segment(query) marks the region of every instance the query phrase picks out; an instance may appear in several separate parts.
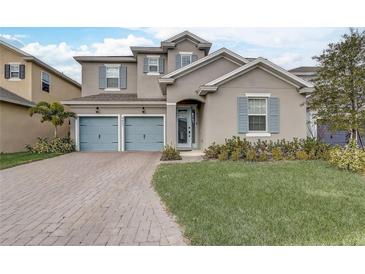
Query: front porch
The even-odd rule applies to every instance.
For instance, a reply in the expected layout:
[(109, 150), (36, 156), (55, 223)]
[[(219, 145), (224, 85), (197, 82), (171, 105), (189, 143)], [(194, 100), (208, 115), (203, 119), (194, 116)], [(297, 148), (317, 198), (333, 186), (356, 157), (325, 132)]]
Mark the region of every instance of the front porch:
[(199, 150), (201, 147), (201, 128), (203, 113), (203, 109), (204, 105), (202, 102), (195, 100), (184, 100), (177, 103), (167, 103), (167, 131), (167, 144), (174, 146), (181, 151), (191, 151), (197, 153), (201, 156), (201, 152)]

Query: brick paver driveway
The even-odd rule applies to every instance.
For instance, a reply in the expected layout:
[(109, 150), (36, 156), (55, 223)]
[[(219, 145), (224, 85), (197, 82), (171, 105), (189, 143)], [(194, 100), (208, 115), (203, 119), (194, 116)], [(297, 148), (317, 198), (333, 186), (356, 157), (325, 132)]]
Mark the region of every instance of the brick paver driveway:
[(159, 160), (160, 153), (73, 153), (54, 158), (28, 164), (0, 171), (0, 245), (184, 245), (183, 237), (177, 225), (165, 211), (151, 185), (151, 179), (156, 166)]

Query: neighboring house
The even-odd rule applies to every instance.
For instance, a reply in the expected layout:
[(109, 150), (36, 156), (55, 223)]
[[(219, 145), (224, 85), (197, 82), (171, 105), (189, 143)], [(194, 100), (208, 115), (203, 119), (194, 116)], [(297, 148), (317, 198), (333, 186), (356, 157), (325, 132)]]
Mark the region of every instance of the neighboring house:
[(132, 56), (80, 56), (75, 58), (82, 66), (82, 97), (63, 101), (67, 105), (78, 115), (71, 130), (78, 149), (82, 151), (147, 151), (162, 150), (165, 145), (171, 145), (181, 150), (204, 149), (213, 142), (222, 143), (228, 138), (234, 135), (253, 140), (262, 139), (273, 140), (297, 137), (302, 138), (306, 136), (306, 95), (312, 91), (313, 85), (263, 58), (245, 58), (225, 48), (210, 53), (211, 43), (189, 32), (185, 31), (162, 42), (159, 47), (131, 47)]
[[(347, 144), (349, 137), (349, 132), (345, 131), (340, 131), (334, 132), (330, 131), (328, 125), (322, 124), (317, 124), (313, 117), (313, 113), (308, 110), (307, 113), (307, 134), (308, 136), (317, 138), (329, 144), (334, 145), (343, 145)], [(310, 66), (301, 66), (288, 71), (303, 79), (310, 82), (314, 82), (313, 81), (317, 75), (318, 67)], [(360, 145), (365, 143), (365, 136), (361, 136), (359, 141)], [(365, 127), (364, 130), (365, 133)]]
[[(7, 43), (0, 41), (0, 152), (8, 152), (25, 151), (25, 144), (33, 144), (37, 141), (37, 137), (53, 137), (53, 127), (48, 123), (40, 123), (40, 116), (36, 115), (29, 117), (28, 108), (41, 101), (53, 102), (80, 96), (81, 88), (80, 84), (36, 58)], [(66, 136), (69, 131), (69, 125), (66, 123), (59, 131), (60, 136)]]

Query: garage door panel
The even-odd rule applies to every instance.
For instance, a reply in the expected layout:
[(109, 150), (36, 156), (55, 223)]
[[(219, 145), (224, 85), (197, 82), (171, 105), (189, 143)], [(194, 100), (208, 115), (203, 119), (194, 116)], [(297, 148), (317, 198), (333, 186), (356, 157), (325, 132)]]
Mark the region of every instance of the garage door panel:
[(159, 151), (163, 149), (164, 143), (164, 136), (163, 117), (125, 117), (125, 150), (148, 151)]
[(114, 117), (80, 117), (80, 151), (118, 151), (118, 118)]
[(159, 125), (159, 126), (163, 126), (163, 121), (162, 117), (127, 117), (126, 120), (125, 125), (128, 126), (151, 126), (151, 127)]
[(138, 142), (134, 142), (132, 143), (125, 143), (125, 150), (128, 151), (159, 151), (163, 149), (163, 143), (154, 143)]
[(118, 144), (114, 144), (113, 148), (110, 144), (100, 144), (84, 143), (80, 143), (80, 150), (83, 151), (116, 151), (118, 148)]
[(161, 138), (161, 134), (156, 134), (154, 135), (148, 134), (144, 136), (143, 134), (128, 134), (125, 139), (126, 142), (159, 142), (163, 143), (163, 139)]

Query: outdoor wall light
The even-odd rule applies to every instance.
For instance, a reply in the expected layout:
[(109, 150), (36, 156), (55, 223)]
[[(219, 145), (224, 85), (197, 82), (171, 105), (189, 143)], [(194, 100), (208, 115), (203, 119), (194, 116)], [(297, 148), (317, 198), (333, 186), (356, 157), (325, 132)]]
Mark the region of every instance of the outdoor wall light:
[(145, 114), (145, 109), (146, 108), (142, 107), (142, 113)]
[(97, 115), (99, 112), (99, 107), (97, 105), (96, 110)]

